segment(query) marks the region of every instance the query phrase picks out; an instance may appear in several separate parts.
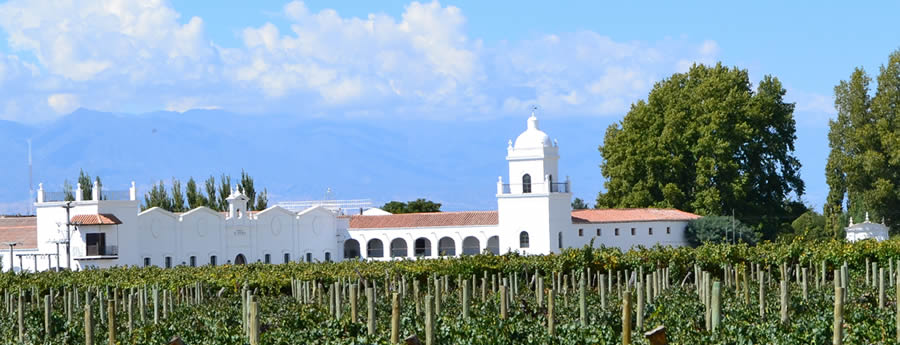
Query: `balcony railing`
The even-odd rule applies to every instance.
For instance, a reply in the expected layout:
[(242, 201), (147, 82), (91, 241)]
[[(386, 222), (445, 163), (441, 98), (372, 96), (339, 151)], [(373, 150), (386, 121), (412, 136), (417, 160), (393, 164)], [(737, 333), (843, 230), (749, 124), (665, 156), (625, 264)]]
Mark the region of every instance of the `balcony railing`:
[[(547, 190), (544, 183), (533, 183), (529, 185), (517, 184), (502, 184), (501, 194), (511, 194), (514, 189), (516, 193), (524, 193), (528, 186), (531, 186), (527, 193), (546, 193)], [(555, 183), (549, 183), (549, 193), (569, 193), (570, 191), (569, 184), (565, 182)]]
[(104, 247), (87, 246), (87, 248), (73, 248), (73, 256), (76, 257), (108, 256), (118, 256), (118, 246), (114, 245), (108, 245)]
[[(72, 201), (76, 200), (76, 195), (77, 191), (75, 190), (68, 194), (63, 191), (49, 192), (51, 191), (44, 191), (44, 202)], [(130, 190), (101, 190), (100, 195), (100, 200), (130, 200)], [(92, 200), (92, 195), (87, 195), (87, 198), (82, 200)], [(38, 201), (36, 197), (34, 201)]]

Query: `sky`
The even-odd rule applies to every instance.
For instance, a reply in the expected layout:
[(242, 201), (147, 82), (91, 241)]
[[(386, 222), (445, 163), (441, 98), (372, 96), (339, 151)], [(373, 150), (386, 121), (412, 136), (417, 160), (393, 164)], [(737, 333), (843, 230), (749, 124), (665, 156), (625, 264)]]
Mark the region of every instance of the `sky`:
[(142, 113), (160, 110), (218, 109), (258, 116), (283, 115), (354, 120), (361, 117), (388, 122), (411, 118), (458, 122), (527, 115), (531, 106), (538, 105), (541, 119), (572, 116), (602, 119), (621, 119), (632, 103), (645, 98), (654, 83), (695, 63), (721, 63), (749, 70), (753, 83), (770, 74), (779, 78), (787, 90), (787, 100), (796, 103), (797, 138), (796, 153), (803, 165), (801, 176), (807, 184), (806, 203), (821, 208), (827, 192), (823, 171), (827, 154), (827, 120), (834, 116), (833, 87), (859, 65), (874, 75), (892, 50), (900, 48), (900, 29), (895, 25), (900, 2), (786, 2), (764, 1), (729, 3), (706, 1), (615, 2), (461, 1), (428, 2), (386, 1), (126, 1), (15, 1), (0, 2), (0, 119), (41, 127), (80, 108), (120, 113)]

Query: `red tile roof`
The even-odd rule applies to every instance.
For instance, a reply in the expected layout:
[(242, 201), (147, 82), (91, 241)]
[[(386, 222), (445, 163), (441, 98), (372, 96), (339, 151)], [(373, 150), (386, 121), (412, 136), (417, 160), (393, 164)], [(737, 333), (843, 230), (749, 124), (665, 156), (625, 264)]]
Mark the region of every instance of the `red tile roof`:
[(111, 214), (86, 214), (82, 215), (76, 215), (72, 216), (71, 223), (75, 223), (83, 225), (117, 225), (122, 223), (115, 215)]
[(380, 228), (407, 228), (430, 227), (463, 226), (498, 225), (498, 215), (497, 211), (468, 211), (466, 212), (449, 212), (419, 213), (384, 215), (353, 215), (350, 219), (350, 228), (355, 229)]
[[(0, 244), (8, 242), (18, 242), (14, 249), (32, 249), (37, 248), (36, 221), (36, 217), (32, 216), (28, 217), (0, 217)], [(8, 246), (2, 245), (0, 250), (7, 249), (8, 251)]]
[(698, 215), (674, 209), (636, 208), (630, 209), (597, 209), (575, 210), (572, 213), (572, 223), (597, 223), (620, 222), (664, 221), (685, 221), (700, 218)]

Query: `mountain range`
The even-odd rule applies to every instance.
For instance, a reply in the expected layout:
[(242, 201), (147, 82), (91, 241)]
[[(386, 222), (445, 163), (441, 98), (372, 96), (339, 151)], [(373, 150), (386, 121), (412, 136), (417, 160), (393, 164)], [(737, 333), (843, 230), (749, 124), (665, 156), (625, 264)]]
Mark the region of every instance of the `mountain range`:
[[(443, 210), (487, 210), (496, 208), (496, 183), (498, 175), (507, 180), (508, 170), (505, 159), (507, 143), (525, 130), (527, 116), (459, 120), (307, 117), (294, 115), (242, 115), (220, 110), (200, 110), (127, 114), (79, 109), (52, 122), (34, 126), (0, 120), (0, 159), (4, 167), (0, 172), (0, 214), (27, 213), (29, 209), (28, 140), (32, 142), (34, 189), (41, 182), (46, 191), (61, 191), (65, 179), (74, 184), (81, 168), (92, 176), (100, 176), (106, 190), (126, 190), (134, 180), (141, 196), (160, 180), (170, 186), (173, 176), (185, 183), (191, 175), (200, 183), (211, 175), (217, 178), (224, 173), (237, 178), (243, 169), (255, 178), (256, 189), (268, 189), (270, 202), (317, 199), (371, 199), (376, 207), (390, 200), (404, 201), (426, 198), (443, 204)], [(617, 119), (610, 117), (541, 117), (541, 129), (560, 142), (560, 173), (572, 177), (574, 195), (591, 202), (602, 187), (598, 148), (606, 128)]]

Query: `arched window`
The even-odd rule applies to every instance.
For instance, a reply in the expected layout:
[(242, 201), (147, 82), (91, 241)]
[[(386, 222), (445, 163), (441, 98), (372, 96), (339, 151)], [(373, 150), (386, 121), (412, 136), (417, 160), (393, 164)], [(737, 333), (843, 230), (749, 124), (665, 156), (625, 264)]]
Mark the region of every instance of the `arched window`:
[(455, 243), (453, 239), (449, 237), (444, 237), (439, 240), (438, 246), (439, 244), (439, 254), (443, 256), (455, 256)]
[(370, 257), (379, 257), (379, 258), (384, 256), (384, 249), (383, 242), (378, 239), (373, 239), (368, 242), (367, 247), (367, 256)]
[(264, 263), (268, 264), (271, 263), (271, 254), (265, 254), (264, 257)]
[(235, 265), (242, 265), (246, 264), (246, 259), (244, 255), (243, 254), (239, 254), (237, 255), (236, 256), (234, 262)]
[(331, 253), (329, 252), (325, 252), (324, 254), (325, 258), (325, 262), (331, 262)]
[(531, 178), (529, 174), (525, 174), (522, 178), (522, 192), (525, 193), (531, 193)]
[(414, 243), (414, 252), (415, 256), (420, 257), (427, 257), (431, 256), (431, 244), (429, 239), (425, 238), (417, 238)]
[(349, 239), (344, 242), (344, 259), (359, 258), (360, 256), (360, 245), (358, 241), (354, 239)]
[(558, 248), (561, 249), (563, 248), (563, 234), (564, 233), (560, 232), (558, 234)]
[(390, 251), (391, 257), (404, 257), (408, 255), (407, 242), (401, 238), (397, 238), (391, 241), (391, 247)]
[(476, 255), (480, 253), (480, 242), (475, 236), (470, 236), (463, 239), (463, 255)]
[(171, 268), (172, 266), (172, 258), (170, 256), (166, 256), (164, 261), (165, 263), (165, 268)]
[(283, 256), (283, 262), (285, 263), (289, 263), (290, 261), (290, 254), (288, 253), (284, 253)]
[(212, 266), (216, 266), (217, 264), (217, 256), (215, 255), (211, 255), (209, 261), (209, 265)]
[(520, 234), (520, 248), (529, 248), (530, 243), (529, 239), (529, 235), (526, 231), (522, 231)]
[(489, 238), (488, 237), (487, 245), (487, 249), (492, 253), (495, 255), (499, 255), (499, 237), (497, 236), (493, 236)]
[(312, 253), (307, 252), (305, 255), (307, 264), (308, 263), (311, 263), (313, 259), (312, 257)]
[(190, 267), (196, 267), (197, 259), (196, 261), (196, 256), (190, 256), (189, 259), (189, 263)]

